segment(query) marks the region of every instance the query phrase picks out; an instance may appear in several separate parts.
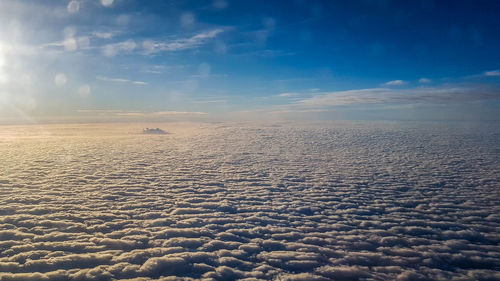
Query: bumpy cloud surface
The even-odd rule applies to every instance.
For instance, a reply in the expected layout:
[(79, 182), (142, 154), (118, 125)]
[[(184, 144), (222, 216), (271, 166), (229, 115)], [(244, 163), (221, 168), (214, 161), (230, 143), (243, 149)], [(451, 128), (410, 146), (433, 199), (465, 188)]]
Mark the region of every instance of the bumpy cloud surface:
[(0, 280), (164, 280), (477, 280), (500, 280), (500, 216), (498, 159), (500, 155), (498, 127), (467, 127), (450, 125), (346, 124), (312, 126), (204, 125), (163, 125), (168, 135), (142, 135), (140, 127), (75, 126), (71, 127), (3, 127), (0, 134)]

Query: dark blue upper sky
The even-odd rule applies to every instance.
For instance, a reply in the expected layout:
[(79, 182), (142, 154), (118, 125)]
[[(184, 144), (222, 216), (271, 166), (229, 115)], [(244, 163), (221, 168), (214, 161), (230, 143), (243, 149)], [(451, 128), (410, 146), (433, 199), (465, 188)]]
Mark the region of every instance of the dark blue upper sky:
[(20, 1), (4, 0), (0, 4), (0, 100), (4, 119), (20, 114), (31, 117), (98, 115), (111, 118), (168, 118), (176, 116), (204, 118), (261, 116), (333, 119), (497, 119), (500, 75), (500, 1), (302, 1), (146, 1), (124, 0)]

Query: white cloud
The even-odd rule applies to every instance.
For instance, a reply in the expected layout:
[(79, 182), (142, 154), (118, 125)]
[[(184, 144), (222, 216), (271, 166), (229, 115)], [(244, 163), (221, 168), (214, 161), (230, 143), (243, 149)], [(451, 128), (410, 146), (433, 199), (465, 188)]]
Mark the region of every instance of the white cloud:
[(118, 113), (123, 111), (121, 110), (103, 109), (80, 109), (76, 111), (80, 113)]
[(491, 70), (493, 71), (488, 71), (484, 72), (484, 75), (487, 76), (500, 76), (500, 70)]
[(216, 29), (200, 33), (188, 38), (178, 39), (170, 41), (164, 42), (160, 42), (151, 40), (147, 40), (143, 42), (142, 46), (146, 53), (149, 54), (165, 51), (177, 51), (196, 48), (205, 43), (209, 39), (215, 38), (219, 34), (223, 32), (223, 29)]
[(417, 81), (422, 84), (430, 83), (433, 81), (427, 78), (421, 78)]
[(115, 32), (102, 32), (97, 31), (93, 32), (93, 35), (98, 38), (104, 39), (108, 39), (113, 37), (115, 34)]
[(90, 46), (90, 38), (87, 36), (83, 36), (76, 38), (72, 35), (69, 35), (62, 41), (42, 44), (37, 48), (28, 47), (24, 46), (25, 54), (28, 51), (33, 54), (38, 54), (40, 56), (39, 49), (48, 48), (62, 48), (66, 51), (75, 51), (80, 48), (81, 49), (88, 49)]
[(386, 82), (385, 85), (393, 86), (397, 86), (406, 84), (406, 82), (402, 80), (391, 80), (393, 81)]
[(214, 100), (201, 100), (193, 101), (193, 103), (207, 104), (216, 103), (228, 103), (228, 100), (222, 99), (216, 99)]
[(65, 50), (69, 51), (73, 51), (77, 50), (78, 47), (76, 39), (72, 37), (68, 37), (70, 38), (65, 39), (62, 43), (64, 47)]
[(110, 44), (105, 45), (102, 47), (102, 51), (105, 56), (114, 56), (120, 53), (120, 52), (124, 52), (128, 53), (133, 51), (136, 47), (136, 43), (132, 40), (126, 40), (126, 41)]
[(487, 89), (476, 87), (457, 87), (421, 87), (409, 89), (401, 89), (401, 90), (382, 88), (376, 88), (342, 91), (318, 94), (309, 98), (298, 101), (294, 106), (318, 107), (337, 106), (348, 105), (397, 103), (404, 103), (408, 104), (417, 103), (457, 102), (484, 100), (500, 98), (500, 93), (494, 89)]
[[(216, 37), (216, 36), (224, 31), (223, 29), (216, 29), (199, 33), (188, 38), (183, 38), (165, 41), (144, 40), (140, 46), (137, 45), (135, 41), (131, 39), (119, 42), (107, 44), (98, 47), (101, 51), (103, 55), (110, 57), (125, 53), (130, 53), (141, 48), (145, 54), (151, 54), (166, 51), (178, 51), (198, 48), (209, 40)], [(85, 36), (75, 37), (75, 29), (68, 29), (65, 33), (66, 39), (62, 41), (42, 44), (39, 48), (48, 48), (52, 47), (59, 48), (63, 48), (67, 51), (75, 51), (78, 49), (90, 49), (90, 36)], [(91, 35), (101, 39), (110, 39), (118, 32), (93, 32)], [(225, 53), (227, 49), (226, 45), (221, 42), (215, 43), (215, 51), (218, 53)], [(24, 48), (23, 50), (30, 51), (37, 50), (36, 48), (28, 49)]]
[(286, 97), (284, 98), (291, 97), (296, 97), (301, 95), (298, 93), (292, 93), (286, 92), (288, 93), (282, 93), (277, 96), (282, 97)]
[(79, 1), (73, 0), (68, 3), (67, 8), (68, 12), (73, 14), (74, 13), (78, 12), (80, 9), (80, 3)]
[(101, 4), (106, 7), (109, 7), (113, 4), (114, 0), (101, 0)]
[[(267, 119), (264, 125), (253, 123), (126, 123), (70, 125), (42, 125), (43, 132), (37, 132), (34, 126), (1, 128), (0, 135), (7, 145), (0, 146), (0, 163), (8, 163), (9, 172), (0, 175), (0, 280), (315, 280), (472, 280), (497, 280), (498, 271), (493, 269), (499, 264), (497, 231), (500, 220), (491, 192), (498, 187), (496, 153), (476, 153), (490, 150), (497, 137), (490, 124), (480, 128), (457, 124), (341, 123), (270, 123)], [(170, 133), (162, 137), (140, 134), (144, 127), (164, 129)], [(108, 114), (104, 118), (127, 111), (82, 109), (82, 113)], [(50, 180), (38, 180), (40, 174), (32, 172), (35, 165), (37, 171), (50, 176)], [(185, 113), (164, 111), (150, 114), (176, 115)]]
[(136, 111), (132, 112), (121, 112), (117, 113), (118, 115), (123, 116), (127, 116), (148, 117), (169, 116), (182, 115), (207, 115), (207, 113), (203, 112), (183, 111), (171, 111), (151, 112), (149, 113), (145, 112), (141, 112)]
[(146, 85), (149, 83), (141, 81), (137, 81), (121, 78), (111, 78), (103, 76), (97, 76), (96, 79), (103, 81), (111, 82), (124, 83), (131, 83), (137, 85)]

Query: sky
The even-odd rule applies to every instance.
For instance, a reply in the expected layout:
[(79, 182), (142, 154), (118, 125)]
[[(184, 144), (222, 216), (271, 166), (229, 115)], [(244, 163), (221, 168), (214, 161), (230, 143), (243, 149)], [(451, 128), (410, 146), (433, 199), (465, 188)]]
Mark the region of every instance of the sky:
[(400, 1), (378, 0), (348, 1), (233, 1), (229, 0), (187, 1), (89, 0), (55, 1), (0, 0), (0, 123), (75, 122), (97, 121), (244, 120), (433, 120), (500, 121), (500, 17), (500, 1)]

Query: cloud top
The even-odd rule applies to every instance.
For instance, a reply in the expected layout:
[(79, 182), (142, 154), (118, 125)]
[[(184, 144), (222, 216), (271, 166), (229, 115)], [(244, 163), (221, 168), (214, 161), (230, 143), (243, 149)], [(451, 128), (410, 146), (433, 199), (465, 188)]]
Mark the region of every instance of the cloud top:
[(33, 132), (33, 126), (7, 127), (0, 131), (0, 163), (7, 163), (0, 173), (0, 280), (295, 280), (494, 280), (498, 278), (500, 217), (497, 212), (498, 200), (495, 196), (499, 180), (497, 168), (498, 150), (494, 149), (499, 137), (492, 125), (475, 126), (442, 124), (353, 123), (292, 125), (288, 123), (270, 124), (263, 125), (226, 123), (208, 124), (166, 123), (159, 125), (170, 133), (159, 138), (136, 133), (146, 126), (117, 124), (53, 125), (45, 126), (43, 132)]

